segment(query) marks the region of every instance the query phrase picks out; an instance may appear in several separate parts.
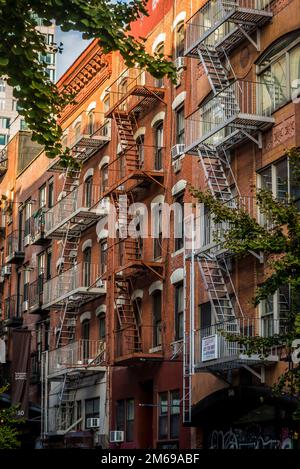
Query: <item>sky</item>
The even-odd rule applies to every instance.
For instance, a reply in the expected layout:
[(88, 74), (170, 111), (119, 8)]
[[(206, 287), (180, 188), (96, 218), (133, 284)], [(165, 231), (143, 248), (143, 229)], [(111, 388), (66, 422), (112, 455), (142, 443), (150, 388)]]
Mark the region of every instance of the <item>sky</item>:
[(57, 81), (86, 47), (90, 41), (88, 40), (83, 40), (81, 33), (76, 31), (62, 32), (59, 27), (57, 27), (56, 34), (56, 41), (58, 45), (61, 41), (63, 44), (63, 54), (57, 54), (57, 71), (56, 75)]

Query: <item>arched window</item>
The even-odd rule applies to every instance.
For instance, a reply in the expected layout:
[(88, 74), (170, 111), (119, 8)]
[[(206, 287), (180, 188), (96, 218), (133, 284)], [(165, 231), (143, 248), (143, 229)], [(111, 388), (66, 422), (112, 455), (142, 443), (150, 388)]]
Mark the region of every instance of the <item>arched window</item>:
[(101, 340), (105, 340), (106, 334), (106, 320), (105, 313), (101, 313), (98, 320), (99, 322), (99, 339)]
[(108, 187), (108, 164), (104, 164), (101, 169), (101, 189), (102, 193), (104, 193)]
[(108, 246), (107, 243), (107, 239), (102, 239), (100, 242), (100, 273), (103, 274), (106, 272), (107, 268), (107, 250)]
[(81, 134), (81, 122), (77, 122), (74, 128), (74, 140), (76, 143), (79, 139)]
[(184, 56), (184, 23), (182, 22), (178, 24), (175, 31), (175, 58), (182, 57)]
[(88, 247), (84, 250), (83, 255), (83, 278), (84, 286), (86, 287), (90, 286), (91, 282), (91, 247)]
[[(160, 56), (164, 55), (164, 43), (162, 42), (159, 44), (158, 44), (155, 50), (155, 55)], [(162, 88), (164, 83), (163, 78), (156, 78), (154, 82), (154, 86), (158, 88)]]
[(138, 153), (139, 167), (142, 168), (144, 167), (144, 135), (140, 135), (136, 140), (137, 149)]
[[(128, 82), (127, 78), (125, 78), (120, 82), (119, 87), (119, 95), (120, 99), (127, 95), (128, 87)], [(127, 104), (126, 100), (120, 105), (121, 110), (125, 111), (127, 106)]]
[(85, 200), (84, 201), (85, 207), (89, 208), (92, 206), (93, 202), (92, 192), (93, 186), (93, 178), (94, 177), (90, 176), (85, 180), (84, 185), (84, 196)]
[(163, 121), (159, 121), (156, 125), (154, 129), (155, 133), (155, 155), (154, 170), (158, 170), (162, 169), (162, 165), (163, 163), (162, 159), (163, 155)]
[(161, 204), (158, 204), (155, 210), (154, 215), (155, 230), (154, 245), (154, 251), (153, 256), (154, 254), (154, 259), (160, 258), (162, 255), (162, 208)]
[(157, 290), (153, 292), (152, 296), (152, 300), (153, 322), (153, 346), (156, 347), (161, 345), (162, 343), (162, 292), (159, 290)]
[(92, 109), (88, 114), (88, 134), (91, 135), (94, 133), (94, 113)]
[(83, 358), (85, 362), (86, 363), (89, 357), (89, 347), (90, 327), (90, 321), (87, 319), (85, 319), (82, 323), (82, 330), (83, 350)]

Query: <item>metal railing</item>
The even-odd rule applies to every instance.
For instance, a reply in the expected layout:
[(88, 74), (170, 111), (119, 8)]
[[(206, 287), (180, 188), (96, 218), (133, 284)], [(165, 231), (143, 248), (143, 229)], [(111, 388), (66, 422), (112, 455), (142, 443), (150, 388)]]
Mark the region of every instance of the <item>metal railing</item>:
[(29, 308), (32, 309), (39, 307), (42, 303), (43, 299), (43, 291), (44, 279), (44, 275), (42, 272), (36, 280), (29, 285)]
[(64, 370), (75, 368), (84, 367), (88, 365), (95, 366), (99, 366), (105, 363), (105, 340), (85, 340), (81, 339), (49, 352), (48, 373), (49, 375), (61, 372)]
[[(226, 335), (234, 336), (243, 338), (266, 337), (273, 337), (274, 335), (285, 334), (288, 329), (288, 322), (284, 319), (275, 319), (272, 317), (266, 316), (258, 318), (238, 318), (228, 321), (211, 325), (211, 326), (195, 331), (195, 365), (200, 364), (210, 364), (214, 361), (233, 360), (249, 353), (249, 348), (237, 342), (230, 341)], [(264, 357), (270, 355), (278, 355), (281, 349), (277, 346), (273, 346), (268, 348), (262, 349), (259, 353), (254, 355)]]
[(130, 325), (115, 331), (115, 355), (117, 359), (122, 357), (131, 355), (135, 353), (146, 354), (150, 354), (152, 349), (158, 347), (163, 348), (162, 341), (162, 328), (161, 324), (157, 329), (152, 325), (143, 325), (139, 326), (139, 338), (135, 326)]
[(4, 300), (4, 320), (8, 320), (22, 317), (22, 306), (23, 296), (21, 295), (17, 295), (17, 294), (9, 297)]
[(68, 133), (68, 137), (66, 143), (69, 148), (72, 148), (80, 143), (80, 141), (84, 138), (95, 140), (94, 145), (98, 139), (100, 145), (101, 141), (109, 141), (111, 137), (111, 121), (109, 118), (105, 118), (104, 113), (93, 112), (93, 122), (86, 122), (73, 127), (69, 127)]
[[(100, 216), (101, 212), (101, 207), (100, 200), (102, 196), (102, 190), (100, 185), (84, 183), (74, 188), (75, 189), (60, 200), (51, 208), (46, 211), (44, 215), (45, 223), (45, 232), (50, 231), (63, 224), (65, 220), (69, 219), (75, 212), (81, 209), (93, 211), (97, 209)], [(95, 205), (99, 202), (99, 206)]]
[(154, 91), (160, 88), (163, 88), (163, 80), (157, 80), (148, 73), (137, 68), (132, 68), (124, 71), (110, 86), (106, 92), (109, 93), (110, 101), (110, 111), (118, 106), (120, 111), (125, 111), (135, 107), (135, 105), (139, 103), (141, 98), (137, 95), (133, 95), (137, 87), (147, 89)]
[(236, 25), (232, 23), (224, 22), (238, 10), (241, 9), (250, 11), (257, 14), (271, 11), (271, 0), (219, 0), (217, 1), (209, 1), (194, 14), (186, 23), (185, 51), (189, 51), (194, 46), (202, 42), (205, 37), (209, 36), (211, 30), (213, 34), (207, 39), (207, 44), (215, 44), (222, 40), (230, 31), (236, 28)]
[[(230, 222), (226, 221), (218, 223), (214, 222), (212, 215), (208, 212), (201, 216), (200, 220), (201, 238), (201, 247), (213, 246), (216, 251), (220, 248), (224, 241), (226, 233), (230, 230), (232, 226)], [(252, 217), (256, 218), (257, 212), (257, 206), (256, 197), (252, 196), (236, 196), (224, 203), (223, 205), (233, 209), (242, 210), (248, 214)]]
[(46, 209), (44, 208), (40, 208), (34, 213), (30, 219), (30, 233), (33, 240), (37, 238), (41, 237), (44, 235), (45, 225), (45, 213)]
[(43, 304), (46, 305), (54, 302), (69, 295), (74, 294), (80, 289), (86, 291), (89, 286), (91, 290), (99, 288), (104, 289), (103, 285), (99, 279), (100, 275), (100, 265), (86, 262), (82, 262), (76, 264), (67, 270), (45, 282), (43, 292)]
[[(233, 132), (237, 127), (234, 122), (234, 118), (242, 116), (244, 121), (251, 120), (252, 127), (257, 125), (257, 121), (264, 121), (272, 116), (272, 114), (276, 108), (276, 96), (280, 95), (281, 91), (279, 86), (271, 83), (255, 82), (236, 80), (217, 94), (193, 113), (187, 117), (185, 131), (186, 147), (188, 148), (198, 141), (205, 141), (207, 144), (216, 145)], [(238, 123), (239, 127), (248, 127), (245, 121), (244, 124)]]
[(10, 257), (15, 255), (17, 253), (23, 253), (24, 251), (24, 231), (22, 230), (15, 230), (8, 234), (7, 239), (7, 246), (6, 257)]

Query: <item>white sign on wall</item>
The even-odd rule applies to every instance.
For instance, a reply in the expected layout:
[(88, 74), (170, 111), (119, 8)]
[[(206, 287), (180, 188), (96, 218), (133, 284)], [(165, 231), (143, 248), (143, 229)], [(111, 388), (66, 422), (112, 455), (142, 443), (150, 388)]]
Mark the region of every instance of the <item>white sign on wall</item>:
[(202, 361), (206, 361), (216, 359), (218, 358), (218, 336), (219, 335), (215, 334), (202, 338), (201, 345), (201, 351)]

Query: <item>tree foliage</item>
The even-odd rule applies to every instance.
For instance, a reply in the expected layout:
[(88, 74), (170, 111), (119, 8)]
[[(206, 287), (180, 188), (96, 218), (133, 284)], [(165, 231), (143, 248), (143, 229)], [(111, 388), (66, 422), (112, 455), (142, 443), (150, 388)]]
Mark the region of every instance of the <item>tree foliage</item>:
[[(17, 406), (11, 406), (7, 408), (0, 409), (0, 449), (14, 449), (20, 447), (19, 437), (21, 433), (18, 427), (23, 423), (22, 419), (16, 417)], [(3, 386), (0, 390), (0, 394), (5, 392), (8, 388)]]
[[(258, 255), (263, 254), (265, 263), (264, 279), (258, 287), (252, 300), (254, 306), (267, 299), (281, 287), (289, 285), (291, 293), (291, 305), (288, 315), (285, 319), (286, 328), (281, 333), (275, 334), (271, 337), (245, 337), (226, 334), (227, 339), (238, 342), (244, 346), (248, 354), (257, 353), (263, 358), (269, 354), (272, 347), (276, 346), (285, 349), (288, 359), (291, 355), (291, 347), (294, 340), (300, 337), (300, 307), (299, 303), (300, 275), (300, 215), (293, 196), (289, 194), (279, 200), (275, 198), (271, 192), (265, 189), (257, 189), (252, 198), (264, 223), (255, 218), (248, 210), (248, 205), (243, 198), (237, 198), (229, 203), (224, 203), (216, 198), (208, 191), (200, 191), (195, 188), (191, 188), (191, 192), (200, 203), (204, 203), (210, 212), (212, 220), (214, 226), (219, 227), (215, 231), (215, 243), (223, 243), (223, 247), (240, 259), (254, 253)], [(281, 377), (274, 389), (278, 392), (285, 390), (297, 396), (300, 392), (300, 372), (299, 365), (293, 366), (290, 362), (290, 367)], [(300, 187), (300, 149), (293, 148), (285, 152), (289, 160), (291, 176), (294, 187)]]
[[(176, 72), (172, 62), (159, 55), (154, 58), (145, 51), (143, 38), (135, 39), (130, 33), (130, 24), (138, 19), (141, 14), (148, 15), (146, 7), (147, 0), (131, 0), (130, 2), (106, 0), (0, 0), (0, 76), (6, 77), (8, 84), (14, 87), (14, 96), (19, 100), (20, 112), (33, 134), (33, 139), (45, 147), (45, 151), (48, 157), (62, 156), (62, 165), (70, 164), (71, 159), (68, 149), (63, 151), (60, 141), (63, 132), (57, 122), (57, 118), (64, 106), (74, 98), (66, 93), (60, 94), (55, 84), (51, 82), (46, 73), (46, 63), (39, 58), (47, 51), (43, 35), (36, 30), (38, 16), (46, 26), (55, 20), (57, 25), (64, 31), (77, 30), (83, 33), (85, 39), (98, 38), (104, 53), (119, 50), (128, 68), (137, 65), (159, 78), (165, 75), (175, 81), (176, 77)], [(53, 52), (61, 52), (61, 48), (54, 45)]]

